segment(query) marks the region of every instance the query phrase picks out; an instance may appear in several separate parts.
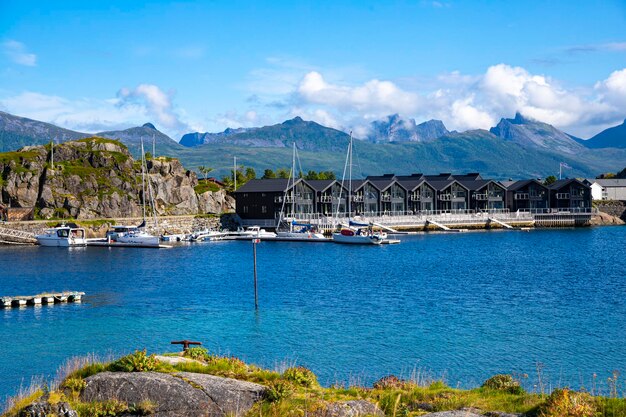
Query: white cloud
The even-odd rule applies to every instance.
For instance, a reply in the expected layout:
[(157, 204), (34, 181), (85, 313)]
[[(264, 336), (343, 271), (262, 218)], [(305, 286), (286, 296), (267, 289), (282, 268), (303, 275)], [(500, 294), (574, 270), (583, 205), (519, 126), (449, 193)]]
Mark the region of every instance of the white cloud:
[(462, 74), (457, 71), (440, 75), (434, 79), (406, 89), (392, 81), (375, 79), (367, 80), (355, 85), (327, 81), (326, 77), (318, 71), (307, 71), (291, 95), (292, 99), (287, 101), (290, 116), (299, 114), (335, 128), (364, 130), (372, 120), (382, 118), (389, 114), (398, 113), (405, 117), (415, 118), (418, 123), (433, 118), (443, 120), (449, 129), (461, 130), (492, 127), (503, 117), (511, 117), (518, 111), (531, 118), (551, 124), (570, 133), (588, 138), (602, 129), (621, 122), (626, 114), (626, 69), (614, 72), (605, 80), (598, 82), (594, 88), (566, 88), (557, 81), (546, 75), (532, 73), (521, 67), (498, 64), (490, 67), (482, 74)]
[(8, 40), (2, 43), (2, 48), (5, 55), (12, 61), (17, 64), (27, 66), (35, 66), (37, 61), (37, 57), (35, 54), (27, 52), (26, 46), (22, 43), (14, 40)]
[(183, 130), (188, 126), (180, 120), (173, 107), (171, 96), (162, 91), (158, 86), (151, 84), (141, 84), (133, 89), (123, 88), (119, 90), (117, 95), (119, 99), (117, 105), (123, 108), (128, 108), (133, 109), (138, 106), (145, 109), (147, 113), (156, 118), (158, 123), (168, 129), (178, 131)]
[(0, 106), (13, 114), (55, 124), (62, 127), (83, 132), (94, 133), (101, 131), (123, 129), (144, 124), (148, 122), (153, 122), (157, 128), (177, 140), (184, 134), (200, 126), (194, 123), (182, 121), (179, 112), (175, 110), (172, 102), (171, 95), (166, 94), (156, 86), (147, 84), (142, 84), (133, 89), (121, 88), (116, 98), (100, 99), (69, 99), (61, 97), (26, 91), (14, 96), (0, 98)]
[(374, 79), (357, 86), (344, 86), (328, 83), (319, 72), (313, 71), (306, 74), (298, 86), (297, 93), (305, 102), (329, 106), (345, 110), (355, 110), (363, 114), (367, 117), (379, 117), (391, 113), (413, 113), (420, 107), (420, 97), (415, 93), (404, 91), (392, 82)]
[(455, 129), (464, 130), (484, 128), (488, 126), (494, 126), (495, 120), (489, 113), (478, 108), (474, 103), (474, 96), (470, 96), (465, 98), (454, 101), (451, 106), (450, 113), (455, 121), (454, 125)]
[(604, 100), (612, 105), (622, 109), (626, 108), (626, 68), (621, 70), (613, 72), (606, 80), (596, 83), (595, 88), (601, 95)]

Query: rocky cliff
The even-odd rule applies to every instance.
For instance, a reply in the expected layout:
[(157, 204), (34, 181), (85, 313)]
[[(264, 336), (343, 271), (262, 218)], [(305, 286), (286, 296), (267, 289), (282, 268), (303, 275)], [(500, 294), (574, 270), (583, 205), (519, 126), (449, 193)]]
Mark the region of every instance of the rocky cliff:
[[(126, 146), (115, 140), (94, 137), (65, 143), (54, 147), (54, 156), (49, 145), (26, 147), (18, 151), (0, 154), (0, 191), (3, 201), (14, 207), (35, 207), (40, 218), (74, 218), (81, 219), (141, 216), (144, 198), (142, 187), (141, 163), (133, 159)], [(235, 202), (224, 191), (196, 193), (195, 188), (199, 182), (194, 172), (186, 170), (177, 159), (161, 157), (148, 160), (146, 177), (154, 192), (156, 211), (158, 215), (183, 215), (232, 211)], [(146, 191), (145, 200), (149, 201), (149, 195)]]

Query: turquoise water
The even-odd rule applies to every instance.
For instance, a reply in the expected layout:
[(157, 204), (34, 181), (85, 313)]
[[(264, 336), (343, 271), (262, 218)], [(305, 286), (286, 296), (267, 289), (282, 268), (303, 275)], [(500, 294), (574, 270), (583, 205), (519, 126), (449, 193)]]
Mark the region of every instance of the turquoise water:
[(54, 290), (79, 290), (88, 293), (82, 304), (0, 310), (0, 400), (17, 391), (21, 383), (28, 385), (33, 375), (51, 376), (68, 357), (90, 353), (124, 353), (140, 348), (161, 352), (180, 349), (169, 342), (185, 338), (202, 341), (211, 351), (235, 355), (247, 361), (272, 368), (284, 363), (305, 365), (315, 371), (324, 385), (340, 382), (368, 384), (388, 373), (409, 377), (414, 370), (436, 377), (444, 377), (450, 385), (473, 386), (499, 371), (527, 374), (526, 387), (533, 390), (539, 362), (547, 385), (589, 386), (595, 372), (600, 385), (616, 369), (626, 372), (626, 227), (426, 235), (403, 237), (400, 245), (373, 247), (267, 242), (258, 245), (259, 311), (254, 310), (251, 242), (215, 242), (158, 250), (85, 248), (75, 250), (35, 247), (0, 247), (0, 295), (29, 294)]

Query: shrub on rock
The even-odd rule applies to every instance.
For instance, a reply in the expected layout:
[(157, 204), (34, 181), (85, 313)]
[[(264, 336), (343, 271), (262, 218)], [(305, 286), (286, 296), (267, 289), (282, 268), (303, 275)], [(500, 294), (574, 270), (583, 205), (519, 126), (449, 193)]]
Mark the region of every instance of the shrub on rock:
[(508, 374), (498, 374), (488, 379), (483, 383), (482, 388), (485, 388), (497, 391), (503, 391), (508, 392), (514, 394), (522, 394), (525, 392), (518, 381)]

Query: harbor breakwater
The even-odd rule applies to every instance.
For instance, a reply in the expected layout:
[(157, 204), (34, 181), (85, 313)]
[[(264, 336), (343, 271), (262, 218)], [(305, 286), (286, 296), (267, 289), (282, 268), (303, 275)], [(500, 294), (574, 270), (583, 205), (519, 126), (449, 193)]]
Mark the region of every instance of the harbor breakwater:
[[(195, 230), (207, 229), (218, 229), (229, 224), (234, 216), (229, 214), (220, 216), (198, 216), (194, 215), (180, 216), (168, 216), (158, 217), (158, 228), (151, 222), (147, 222), (146, 227), (147, 232), (157, 234), (188, 234)], [(114, 225), (138, 225), (144, 220), (140, 217), (122, 217), (118, 218), (85, 220), (66, 220), (75, 223), (79, 226), (85, 228), (87, 238), (100, 238), (105, 237), (106, 232)], [(64, 221), (60, 220), (36, 220), (34, 221), (8, 222), (0, 224), (4, 228), (37, 234), (41, 233), (46, 229)]]

